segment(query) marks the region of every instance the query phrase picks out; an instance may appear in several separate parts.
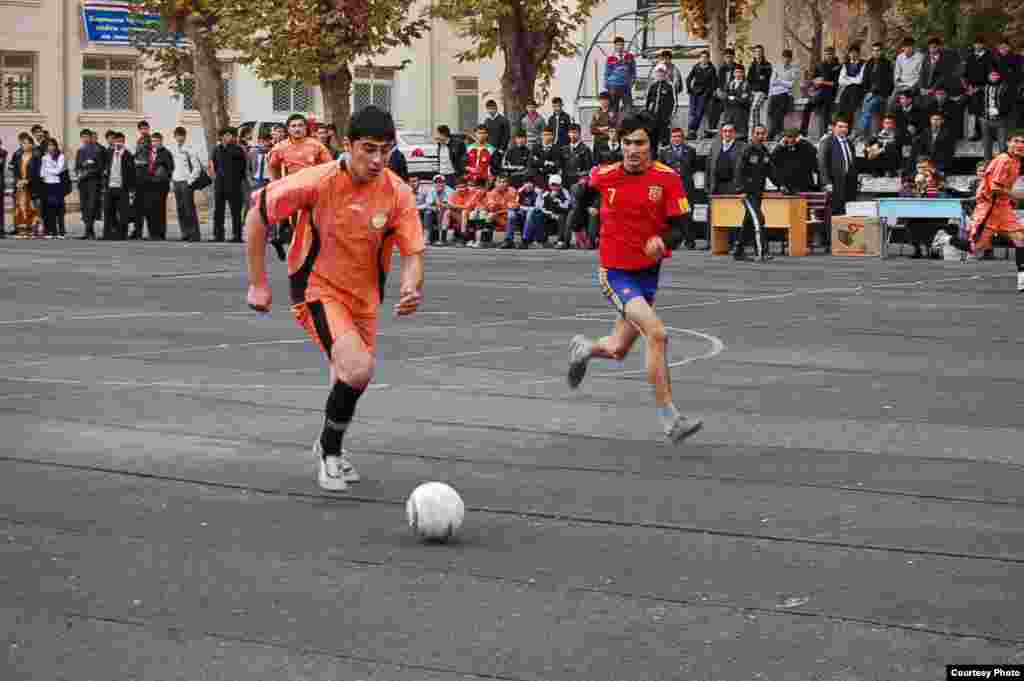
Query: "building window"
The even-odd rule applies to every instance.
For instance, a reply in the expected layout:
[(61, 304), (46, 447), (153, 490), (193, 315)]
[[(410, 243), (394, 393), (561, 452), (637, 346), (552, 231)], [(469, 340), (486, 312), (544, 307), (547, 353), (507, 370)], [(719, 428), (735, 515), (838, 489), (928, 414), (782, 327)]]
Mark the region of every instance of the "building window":
[(393, 81), (389, 80), (381, 81), (375, 80), (371, 81), (358, 81), (353, 84), (353, 112), (357, 112), (369, 105), (373, 105), (390, 112), (392, 108)]
[(82, 108), (87, 111), (131, 111), (135, 109), (136, 60), (132, 58), (114, 58), (87, 56), (83, 58), (82, 93)]
[[(189, 112), (198, 111), (196, 92), (196, 82), (194, 78), (189, 77), (182, 80), (181, 87), (179, 94), (183, 104), (183, 110)], [(234, 80), (231, 76), (232, 72), (231, 66), (225, 66), (222, 72), (223, 80), (223, 86), (225, 101), (228, 111), (235, 111), (233, 100), (234, 90)]]
[(455, 78), (454, 82), (457, 105), (457, 122), (458, 130), (465, 134), (472, 134), (480, 121), (478, 80), (474, 78)]
[(280, 80), (272, 82), (272, 89), (273, 109), (275, 113), (312, 113), (314, 108), (313, 87), (297, 80)]
[(728, 0), (727, 7), (727, 25), (731, 27), (737, 24), (742, 17), (741, 16), (738, 5), (737, 0)]
[(29, 111), (34, 110), (34, 68), (35, 56), (31, 54), (0, 52), (0, 106), (0, 110)]

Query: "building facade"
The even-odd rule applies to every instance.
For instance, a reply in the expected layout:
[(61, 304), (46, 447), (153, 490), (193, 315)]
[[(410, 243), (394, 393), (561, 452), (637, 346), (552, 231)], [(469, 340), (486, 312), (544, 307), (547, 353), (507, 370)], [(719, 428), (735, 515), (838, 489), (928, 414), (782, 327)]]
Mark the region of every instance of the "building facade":
[[(154, 91), (145, 89), (137, 52), (114, 34), (123, 29), (130, 10), (124, 0), (0, 0), (0, 139), (9, 151), (16, 145), (17, 134), (39, 123), (68, 148), (75, 149), (81, 128), (124, 131), (132, 144), (136, 124), (143, 119), (167, 135), (179, 124), (189, 129), (192, 141), (201, 147), (200, 121), (188, 82), (180, 95), (163, 86)], [(459, 63), (455, 55), (469, 44), (448, 23), (435, 21), (427, 34), (408, 48), (398, 48), (379, 60), (375, 68), (358, 67), (352, 95), (354, 109), (372, 103), (391, 109), (401, 130), (429, 133), (442, 122), (457, 130), (468, 130), (481, 119), (486, 99), (501, 101), (500, 82), (503, 65), (501, 58), (474, 63)], [(264, 82), (224, 53), (225, 86), (234, 123), (282, 120), (297, 111), (322, 118), (323, 106), (317, 88), (293, 81)], [(590, 20), (580, 27), (576, 36), (581, 57), (560, 60), (550, 95), (563, 97), (568, 111), (573, 112), (581, 76), (588, 66), (582, 57), (598, 32), (613, 18), (636, 9), (636, 0), (611, 0), (599, 6)], [(765, 43), (769, 58), (777, 58), (782, 48), (781, 0), (766, 0), (754, 25), (751, 41)]]

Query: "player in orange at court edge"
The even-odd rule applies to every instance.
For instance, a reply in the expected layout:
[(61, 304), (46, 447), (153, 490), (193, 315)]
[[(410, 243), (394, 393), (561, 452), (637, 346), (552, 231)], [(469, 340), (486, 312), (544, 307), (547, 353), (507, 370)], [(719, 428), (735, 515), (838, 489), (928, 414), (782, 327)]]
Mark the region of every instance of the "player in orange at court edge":
[(304, 168), (329, 162), (333, 160), (330, 151), (321, 142), (309, 136), (307, 120), (301, 114), (291, 114), (286, 123), (288, 137), (274, 145), (268, 157), (268, 165), (273, 179), (278, 179), (283, 176), (292, 174)]
[(1024, 226), (1020, 222), (1014, 207), (1015, 202), (1024, 200), (1024, 193), (1015, 192), (1014, 188), (1020, 176), (1021, 162), (1024, 157), (1024, 129), (1009, 134), (1006, 151), (995, 158), (988, 164), (976, 195), (976, 207), (969, 225), (968, 243), (956, 238), (952, 242), (963, 250), (981, 252), (991, 249), (993, 234), (1001, 234), (1014, 244), (1017, 270), (1017, 291), (1024, 294)]
[(251, 309), (269, 312), (272, 298), (266, 270), (265, 245), (267, 226), (301, 213), (288, 256), (292, 310), (299, 324), (325, 353), (329, 364), (331, 391), (326, 403), (324, 427), (313, 446), (320, 488), (330, 491), (343, 491), (360, 478), (342, 446), (358, 400), (373, 379), (378, 308), (396, 244), (401, 255), (400, 296), (394, 311), (402, 316), (414, 313), (422, 302), (424, 234), (413, 194), (401, 178), (385, 167), (397, 136), (392, 115), (372, 105), (355, 114), (350, 125), (351, 155), (349, 161), (341, 160), (307, 168), (267, 186), (255, 195), (246, 225), (249, 284), (247, 301)]

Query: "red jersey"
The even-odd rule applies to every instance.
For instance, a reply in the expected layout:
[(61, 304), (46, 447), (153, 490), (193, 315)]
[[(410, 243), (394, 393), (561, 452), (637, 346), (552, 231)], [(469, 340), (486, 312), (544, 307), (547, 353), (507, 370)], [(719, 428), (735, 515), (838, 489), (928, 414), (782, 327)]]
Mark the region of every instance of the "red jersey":
[(672, 168), (659, 162), (654, 162), (646, 172), (638, 174), (627, 173), (621, 162), (591, 170), (589, 185), (601, 193), (600, 263), (603, 268), (630, 270), (646, 269), (658, 264), (658, 260), (648, 257), (644, 252), (644, 246), (649, 239), (664, 234), (668, 218), (687, 214), (690, 209), (681, 178)]

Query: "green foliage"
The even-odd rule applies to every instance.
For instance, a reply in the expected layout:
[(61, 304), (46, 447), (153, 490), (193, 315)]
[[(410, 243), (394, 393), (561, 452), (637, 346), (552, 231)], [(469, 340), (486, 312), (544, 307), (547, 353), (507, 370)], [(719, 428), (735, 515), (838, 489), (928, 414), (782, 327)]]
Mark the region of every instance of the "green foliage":
[(217, 31), (227, 47), (240, 51), (239, 61), (252, 67), (261, 79), (268, 81), (284, 78), (301, 80), (311, 84), (319, 84), (321, 74), (338, 74), (361, 59), (371, 60), (396, 47), (409, 45), (429, 28), (425, 20), (407, 18), (414, 0), (270, 0), (216, 0), (218, 7)]
[(427, 12), (430, 16), (452, 22), (460, 36), (469, 39), (472, 46), (455, 55), (460, 62), (475, 61), (492, 58), (501, 50), (506, 63), (506, 77), (515, 87), (517, 101), (540, 94), (540, 99), (546, 98), (557, 59), (578, 56), (581, 46), (573, 40), (576, 30), (585, 23), (600, 0), (438, 0)]
[(930, 38), (934, 36), (941, 37), (948, 48), (966, 48), (971, 46), (976, 35), (984, 36), (990, 44), (1003, 37), (1005, 31), (1012, 18), (1005, 5), (985, 9), (976, 7), (971, 3), (964, 3), (957, 0), (897, 0), (897, 11), (905, 23), (905, 30), (922, 46)]

